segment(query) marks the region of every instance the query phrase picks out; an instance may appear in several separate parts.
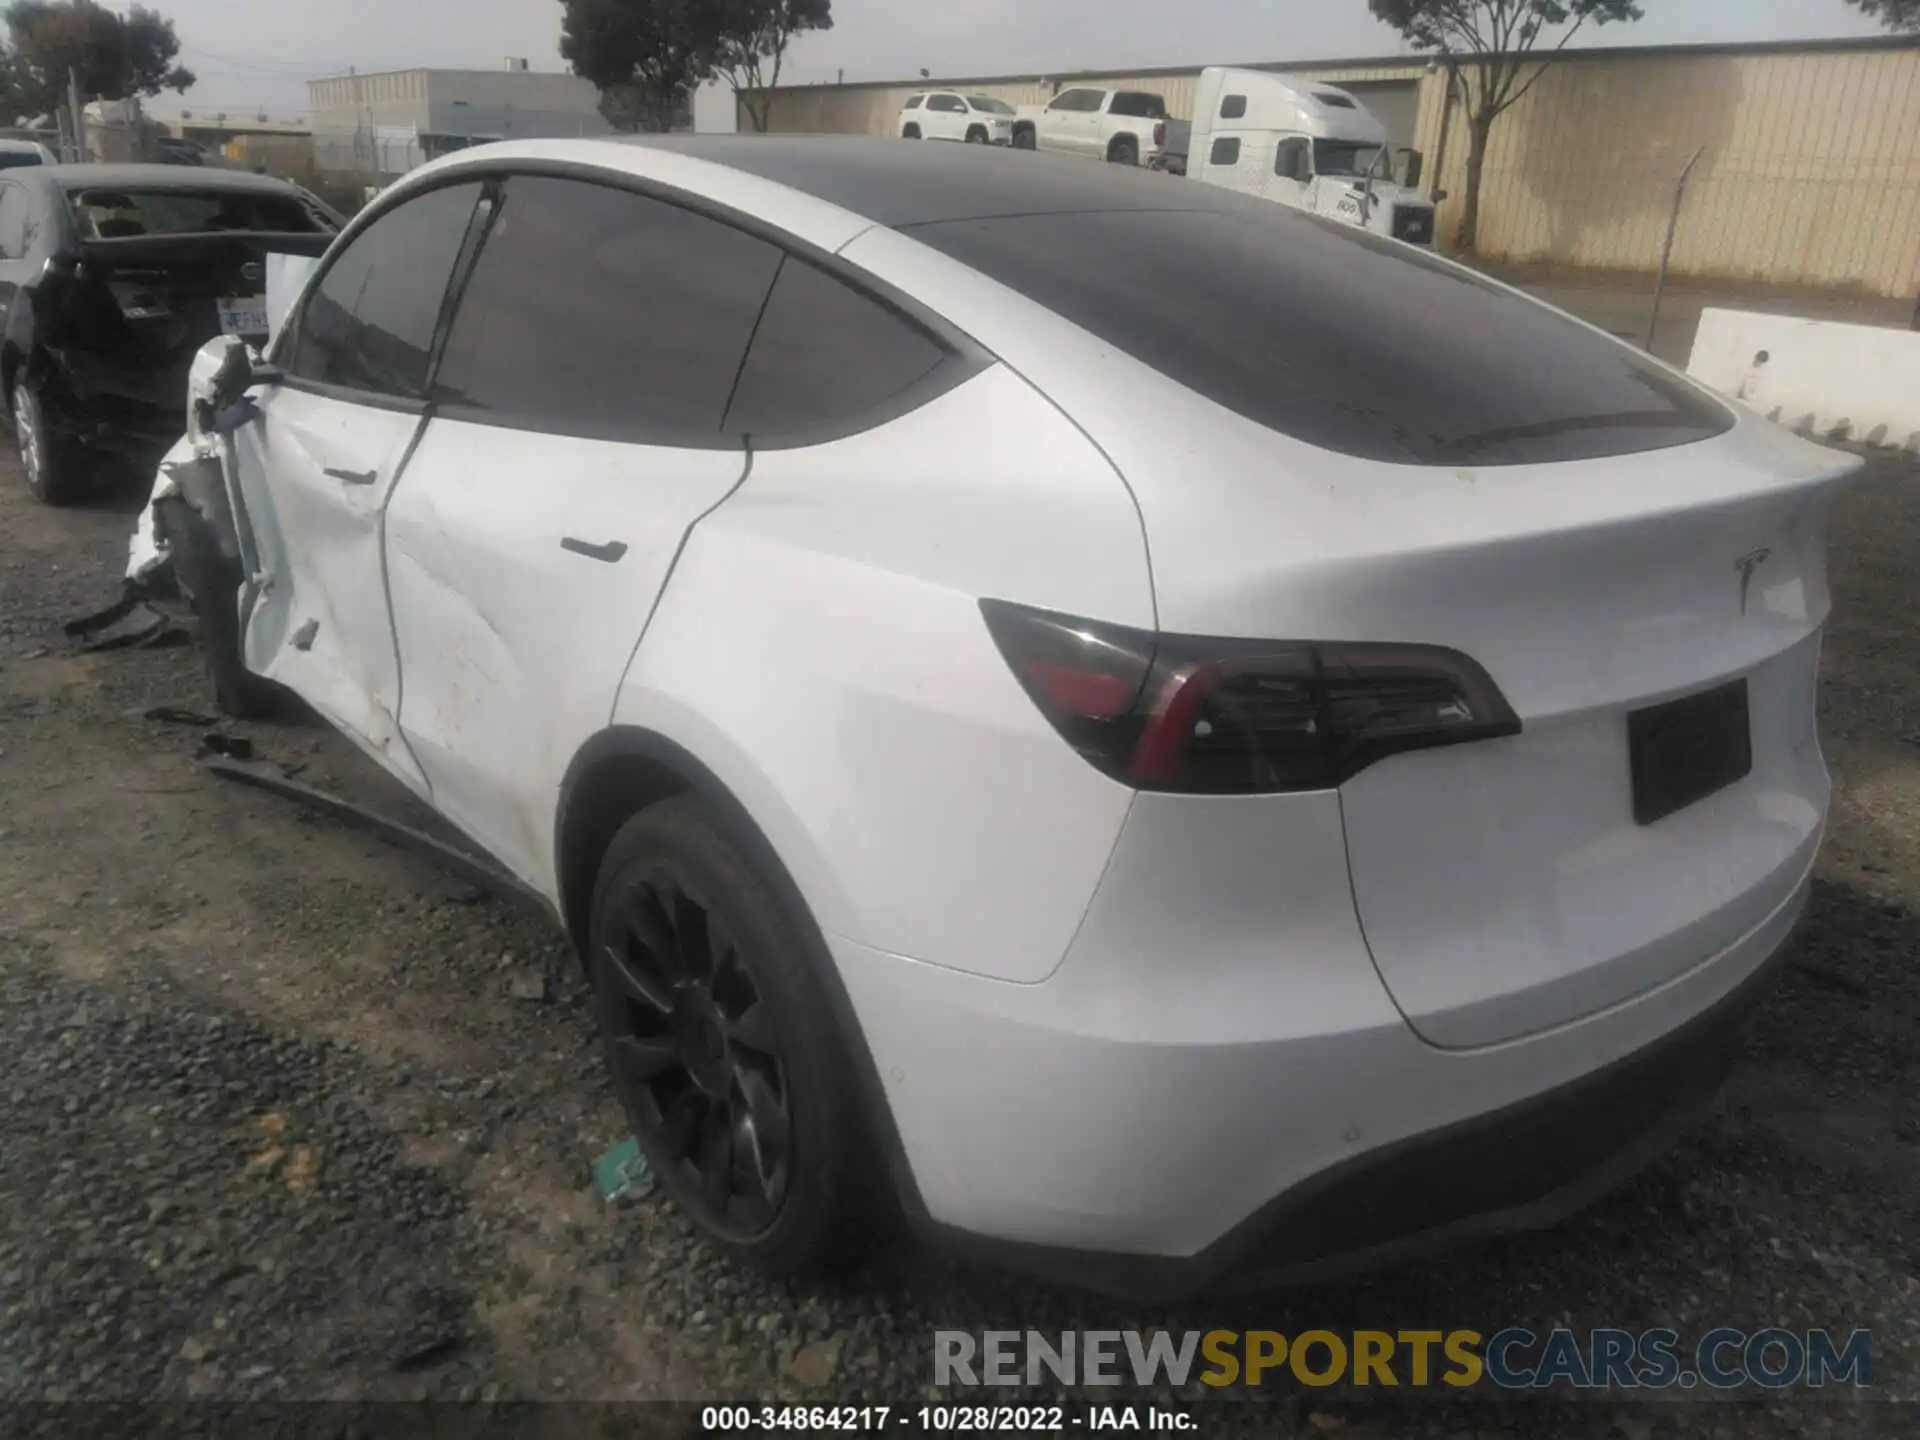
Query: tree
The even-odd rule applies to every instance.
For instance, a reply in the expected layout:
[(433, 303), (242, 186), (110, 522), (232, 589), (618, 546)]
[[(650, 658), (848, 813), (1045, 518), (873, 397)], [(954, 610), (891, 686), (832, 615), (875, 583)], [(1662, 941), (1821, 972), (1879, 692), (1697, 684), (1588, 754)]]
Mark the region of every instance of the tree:
[(613, 123), (643, 126), (656, 117), (677, 112), (693, 85), (715, 77), (726, 79), (742, 103), (756, 132), (767, 129), (772, 96), (792, 37), (804, 31), (831, 28), (830, 0), (565, 0), (561, 52), (575, 71), (602, 89), (602, 111)]
[(769, 123), (773, 88), (777, 86), (787, 46), (798, 32), (831, 29), (830, 0), (703, 0), (702, 8), (712, 7), (717, 22), (712, 33), (715, 44), (709, 53), (710, 73), (725, 78), (746, 110), (754, 131), (764, 133)]
[(1920, 32), (1920, 0), (1848, 0), (1851, 4), (1863, 12), (1880, 20), (1888, 29)]
[[(1558, 34), (1547, 50), (1556, 53), (1590, 20), (1597, 25), (1641, 19), (1642, 12), (1634, 0), (1368, 0), (1375, 17), (1395, 27), (1416, 49), (1438, 51), (1448, 58), (1450, 85), (1458, 83), (1469, 128), (1465, 191), (1457, 244), (1468, 253), (1476, 248), (1482, 174), (1490, 136), (1497, 118), (1524, 96), (1547, 67), (1530, 59), (1546, 35)], [(1912, 4), (1916, 0), (1870, 0), (1874, 3)]]
[(560, 52), (576, 73), (593, 82), (601, 91), (600, 113), (621, 130), (664, 130), (686, 106), (691, 89), (702, 77), (707, 64), (694, 6), (687, 0), (565, 0)]
[(15, 110), (41, 114), (58, 109), (73, 72), (84, 95), (113, 100), (155, 95), (164, 90), (185, 91), (196, 82), (192, 72), (173, 63), (181, 48), (172, 22), (159, 13), (135, 3), (125, 16), (84, 0), (16, 0), (3, 11), (13, 51), (8, 101)]

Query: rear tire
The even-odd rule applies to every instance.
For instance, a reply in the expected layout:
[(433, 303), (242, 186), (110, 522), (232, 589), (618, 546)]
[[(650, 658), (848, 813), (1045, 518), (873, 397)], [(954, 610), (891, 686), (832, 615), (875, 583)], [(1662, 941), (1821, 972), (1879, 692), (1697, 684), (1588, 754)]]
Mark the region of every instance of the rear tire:
[(1107, 158), (1112, 163), (1138, 166), (1139, 155), (1138, 142), (1132, 136), (1122, 136), (1116, 138), (1110, 145)]
[(230, 717), (247, 720), (271, 719), (289, 709), (288, 693), (282, 687), (247, 670), (242, 653), (237, 599), (242, 579), (240, 563), (220, 553), (209, 523), (180, 498), (162, 499), (156, 507), (156, 519), (168, 549), (176, 582), (195, 616), (209, 692), (218, 710)]
[(1029, 127), (1015, 129), (1012, 141), (1013, 148), (1019, 150), (1032, 151), (1037, 148), (1035, 131)]
[(620, 828), (601, 863), (590, 909), (588, 963), (603, 1042), (617, 1090), (659, 1183), (716, 1247), (770, 1275), (788, 1275), (832, 1261), (863, 1206), (875, 1153), (846, 1047), (803, 936), (811, 918), (790, 913), (743, 846), (697, 797), (680, 796), (646, 808)]
[(910, 140), (920, 140), (922, 137), (920, 127), (916, 124), (911, 124), (906, 126), (903, 132), (903, 138)]
[(50, 425), (46, 404), (39, 388), (23, 377), (16, 377), (8, 400), (20, 460), (31, 493), (44, 504), (57, 507), (72, 504), (83, 489), (77, 448), (69, 438), (59, 435)]

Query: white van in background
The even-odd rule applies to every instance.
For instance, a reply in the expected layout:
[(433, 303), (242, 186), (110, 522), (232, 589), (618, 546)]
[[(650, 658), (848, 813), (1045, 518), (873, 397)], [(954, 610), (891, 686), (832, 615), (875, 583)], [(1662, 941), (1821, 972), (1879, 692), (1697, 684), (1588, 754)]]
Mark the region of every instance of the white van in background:
[(1434, 240), (1434, 201), (1419, 192), (1421, 154), (1407, 148), (1393, 153), (1386, 127), (1351, 94), (1332, 85), (1263, 72), (1210, 66), (1199, 78), (1185, 161), (1187, 177), (1304, 209), (1410, 243), (1431, 246)]

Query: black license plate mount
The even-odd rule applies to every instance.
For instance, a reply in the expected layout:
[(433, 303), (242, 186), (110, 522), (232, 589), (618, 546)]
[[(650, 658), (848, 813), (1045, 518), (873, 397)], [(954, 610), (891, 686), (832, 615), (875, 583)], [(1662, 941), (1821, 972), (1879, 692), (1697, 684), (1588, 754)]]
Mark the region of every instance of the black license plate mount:
[(1753, 765), (1747, 681), (1743, 678), (1702, 692), (1629, 713), (1628, 724), (1633, 810), (1635, 823), (1647, 826), (1695, 803), (1749, 775)]

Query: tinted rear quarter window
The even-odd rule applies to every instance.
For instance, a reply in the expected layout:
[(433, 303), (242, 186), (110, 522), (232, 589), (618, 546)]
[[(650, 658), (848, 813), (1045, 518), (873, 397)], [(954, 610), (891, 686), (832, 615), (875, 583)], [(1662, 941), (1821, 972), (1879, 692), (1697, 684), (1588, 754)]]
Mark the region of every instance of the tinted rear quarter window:
[(1383, 461), (1436, 465), (1560, 461), (1648, 450), (1698, 440), (1731, 427), (1730, 413), (1653, 363), (1534, 302), (1413, 249), (1265, 202), (1223, 192), (1203, 209), (1035, 215), (906, 226), (906, 233), (1028, 296), (1163, 374), (1258, 424), (1332, 451)]
[(726, 431), (757, 436), (818, 427), (854, 428), (940, 365), (949, 352), (911, 321), (800, 259), (786, 259), (753, 338), (725, 424)]
[(382, 215), (351, 240), (324, 273), (294, 328), (288, 369), (295, 377), (393, 397), (420, 398), (424, 389), (429, 357), (446, 287), (482, 188), (476, 183), (442, 187), (407, 200)]
[(433, 391), (451, 414), (591, 436), (714, 443), (751, 335), (782, 258), (777, 247), (721, 222), (634, 192), (572, 180), (519, 176), (508, 180), (502, 205), (461, 299)]

